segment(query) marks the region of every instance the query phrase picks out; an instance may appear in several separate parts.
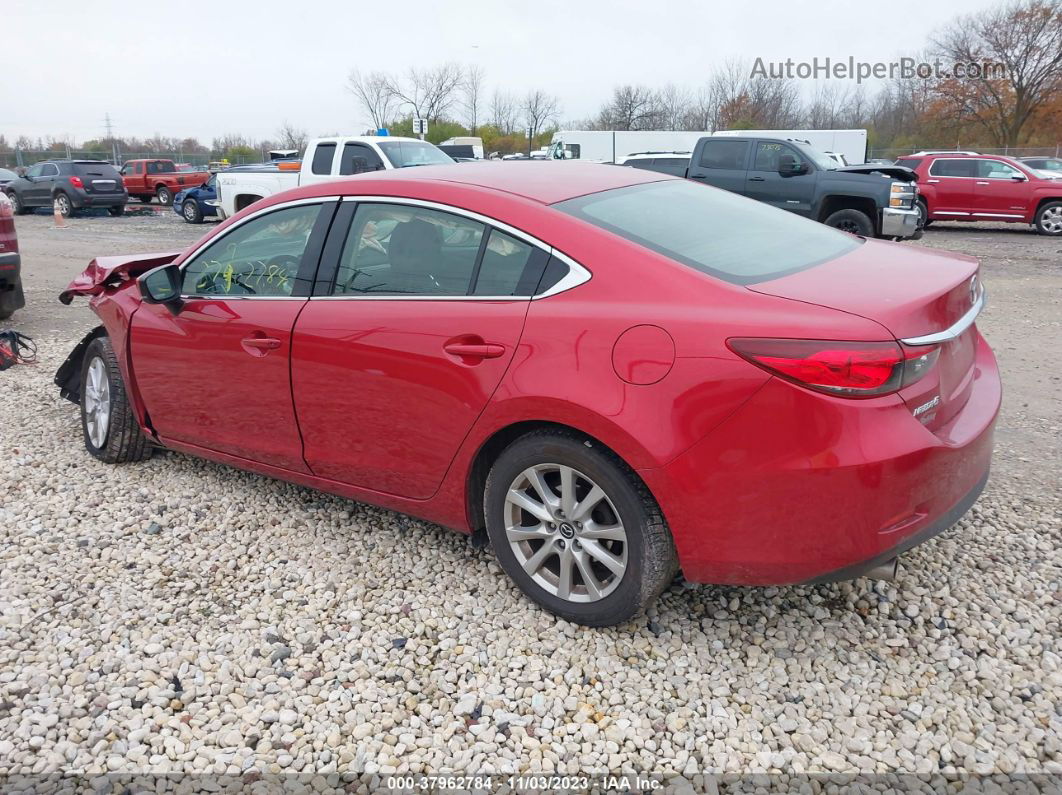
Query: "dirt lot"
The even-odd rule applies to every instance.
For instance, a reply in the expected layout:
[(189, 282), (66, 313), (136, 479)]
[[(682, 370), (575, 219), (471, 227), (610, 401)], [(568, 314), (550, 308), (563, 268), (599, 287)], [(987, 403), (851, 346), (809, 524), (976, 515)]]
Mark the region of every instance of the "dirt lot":
[(759, 589), (673, 586), (648, 616), (610, 630), (587, 630), (557, 621), (522, 599), (485, 552), (432, 525), (179, 455), (160, 455), (142, 464), (107, 468), (83, 452), (76, 408), (58, 399), (50, 375), (83, 332), (97, 323), (83, 300), (64, 308), (55, 296), (95, 255), (179, 250), (206, 232), (169, 212), (143, 217), (73, 219), (60, 231), (45, 214), (18, 219), (28, 305), (13, 317), (14, 326), (40, 342), (41, 364), (0, 373), (0, 651), (0, 773), (172, 771), (320, 773), (330, 785), (341, 773), (623, 771), (681, 774), (700, 790), (704, 771), (1062, 773), (1062, 661), (1060, 654), (1062, 503), (1062, 376), (1056, 361), (1062, 346), (1062, 243), (1014, 226), (936, 224), (918, 244), (980, 256), (990, 302), (979, 323), (1000, 360), (1005, 391), (992, 480), (981, 501), (959, 526), (908, 554), (898, 582)]

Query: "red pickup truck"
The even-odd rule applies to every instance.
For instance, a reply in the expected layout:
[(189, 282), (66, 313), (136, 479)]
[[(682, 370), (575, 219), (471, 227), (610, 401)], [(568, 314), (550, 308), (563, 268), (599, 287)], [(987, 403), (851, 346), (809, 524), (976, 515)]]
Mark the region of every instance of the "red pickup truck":
[(127, 161), (122, 165), (121, 172), (125, 188), (131, 197), (135, 197), (148, 204), (154, 196), (161, 205), (171, 205), (174, 195), (180, 191), (200, 186), (211, 177), (207, 171), (199, 172), (178, 171), (174, 161), (162, 159), (141, 159)]

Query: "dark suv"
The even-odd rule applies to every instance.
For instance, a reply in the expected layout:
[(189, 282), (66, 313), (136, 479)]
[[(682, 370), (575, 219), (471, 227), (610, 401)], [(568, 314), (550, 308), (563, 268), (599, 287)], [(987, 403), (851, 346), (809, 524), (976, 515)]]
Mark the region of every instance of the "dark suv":
[(12, 203), (17, 214), (24, 214), (38, 207), (51, 207), (56, 204), (61, 214), (67, 218), (81, 208), (107, 207), (111, 215), (120, 216), (129, 198), (121, 177), (115, 168), (106, 162), (90, 160), (50, 160), (37, 163), (28, 169), (24, 177), (12, 181), (4, 187), (4, 191)]

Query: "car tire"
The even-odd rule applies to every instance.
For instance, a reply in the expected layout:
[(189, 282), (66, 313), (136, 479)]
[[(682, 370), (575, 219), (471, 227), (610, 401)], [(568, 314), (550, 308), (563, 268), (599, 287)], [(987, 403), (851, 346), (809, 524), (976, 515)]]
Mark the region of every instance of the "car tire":
[(926, 202), (920, 198), (916, 204), (916, 208), (919, 214), (918, 225), (918, 229), (925, 229), (932, 225), (933, 220), (928, 218), (928, 208)]
[[(545, 429), (520, 437), (503, 451), (493, 465), (487, 478), (484, 500), (487, 533), (501, 566), (530, 599), (566, 620), (592, 627), (608, 626), (627, 621), (646, 608), (669, 585), (677, 571), (677, 556), (669, 530), (659, 507), (645, 485), (623, 461), (601, 445), (572, 432)], [(585, 512), (577, 509), (596, 489), (599, 496)], [(519, 504), (509, 495), (523, 494)], [(525, 510), (531, 504), (537, 514)], [(539, 488), (551, 491), (544, 496)]]
[(184, 201), (182, 208), (182, 216), (187, 223), (197, 224), (203, 222), (203, 214), (198, 204), (195, 200), (189, 199)]
[(107, 336), (98, 336), (90, 343), (83, 358), (80, 385), (81, 418), (84, 442), (89, 454), (106, 463), (122, 463), (147, 459), (152, 455), (153, 447), (142, 431), (129, 401), (123, 379), (110, 341)]
[(67, 194), (60, 192), (53, 197), (53, 203), (57, 205), (61, 216), (65, 218), (69, 218), (74, 216), (76, 212), (72, 201)]
[(872, 220), (863, 212), (853, 209), (842, 209), (831, 214), (824, 221), (825, 225), (847, 232), (864, 237), (874, 237), (874, 226)]
[(1053, 201), (1045, 204), (1038, 209), (1035, 219), (1035, 226), (1039, 234), (1051, 236), (1057, 236), (1062, 235), (1062, 201)]
[(139, 201), (145, 204), (150, 204), (154, 197), (153, 195), (141, 195), (137, 197)]
[(172, 205), (173, 195), (168, 187), (164, 186), (159, 186), (156, 191), (155, 195), (161, 205), (168, 206)]
[(113, 217), (120, 217), (124, 214), (125, 206), (123, 203), (122, 205), (118, 205), (109, 207), (108, 210), (109, 214)]
[(12, 190), (6, 194), (12, 205), (12, 210), (15, 215), (25, 215), (33, 211), (32, 209), (25, 206), (16, 192)]

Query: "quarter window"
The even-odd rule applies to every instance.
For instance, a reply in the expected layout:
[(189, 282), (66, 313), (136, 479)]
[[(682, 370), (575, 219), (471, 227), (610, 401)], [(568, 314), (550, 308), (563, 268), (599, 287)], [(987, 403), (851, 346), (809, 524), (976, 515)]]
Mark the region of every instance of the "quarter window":
[(319, 211), (319, 205), (302, 205), (274, 211), (246, 222), (213, 243), (185, 266), (182, 293), (188, 295), (232, 297), (274, 297), (291, 295), (305, 249)]
[(545, 252), (496, 229), (490, 233), (473, 290), (473, 295), (486, 296), (528, 296), (534, 292), (539, 280), (546, 256)]
[(747, 141), (715, 140), (705, 142), (702, 148), (698, 166), (703, 168), (714, 169), (741, 170), (745, 169), (746, 156), (749, 145)]
[(315, 150), (312, 162), (312, 173), (318, 175), (330, 175), (335, 154), (336, 144), (333, 142), (319, 144)]
[(468, 295), (486, 228), (483, 224), (452, 214), (424, 208), (387, 204), (366, 204), (358, 206), (338, 267), (334, 295), (402, 295), (459, 296)]

